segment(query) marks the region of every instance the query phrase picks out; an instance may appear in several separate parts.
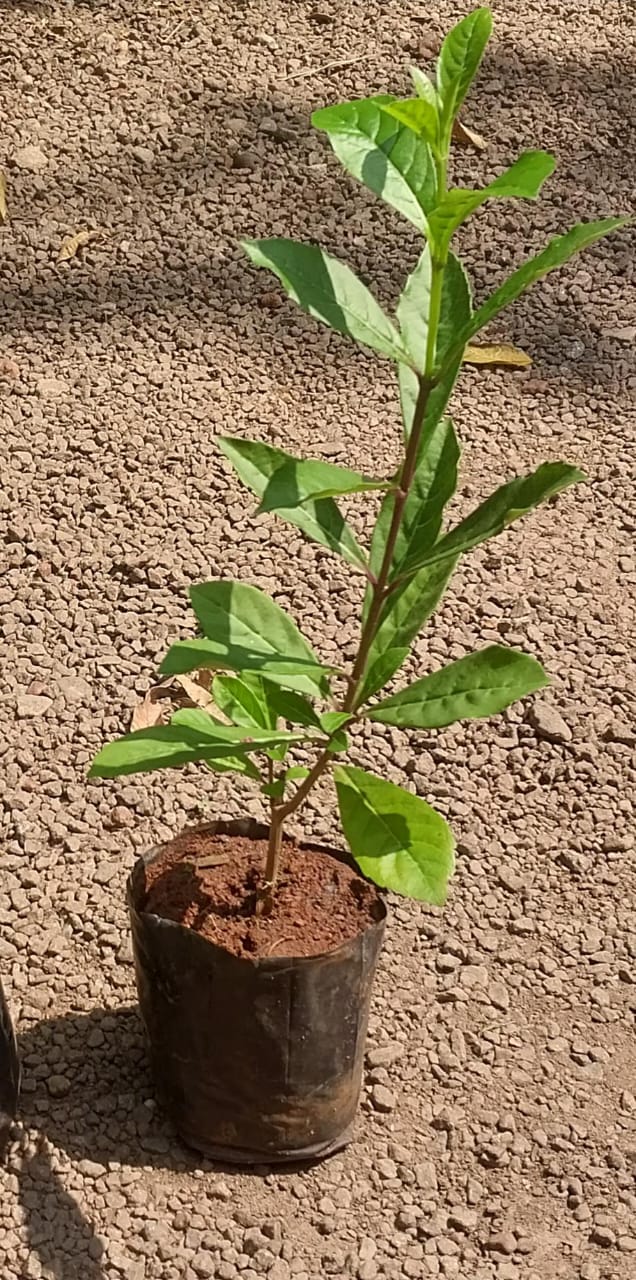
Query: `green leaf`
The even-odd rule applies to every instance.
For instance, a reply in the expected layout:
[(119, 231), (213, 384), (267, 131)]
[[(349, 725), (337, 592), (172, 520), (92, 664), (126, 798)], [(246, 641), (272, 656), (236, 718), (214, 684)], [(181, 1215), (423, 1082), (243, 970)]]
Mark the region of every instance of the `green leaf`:
[(200, 668), (247, 670), (259, 672), (275, 682), (314, 696), (324, 694), (327, 688), (327, 669), (320, 664), (293, 621), (275, 602), (257, 588), (241, 583), (221, 580), (193, 586), (190, 590), (190, 600), (205, 638), (178, 642), (171, 647), (160, 668), (162, 674), (177, 674)]
[(515, 650), (495, 645), (460, 659), (433, 673), (369, 709), (365, 714), (372, 720), (399, 726), (430, 729), (446, 727), (458, 720), (485, 717), (499, 713), (512, 702), (546, 686), (550, 682), (541, 665), (533, 658)]
[(291, 723), (307, 727), (321, 728), (321, 720), (308, 699), (292, 690), (287, 690), (273, 684), (266, 678), (262, 683), (270, 717), (273, 723), (280, 718)]
[[(444, 508), (454, 493), (457, 485), (457, 468), (460, 455), (459, 446), (452, 421), (444, 418), (434, 426), (425, 437), (411, 488), (405, 504), (403, 516), (396, 543), (390, 571), (391, 578), (396, 568), (409, 554), (412, 547), (432, 546), (437, 539), (441, 526)], [(377, 574), (382, 561), (394, 506), (394, 495), (390, 493), (384, 500), (372, 535), (370, 566), (372, 573)]]
[(286, 781), (303, 780), (309, 776), (310, 770), (305, 766), (292, 766), (286, 770), (285, 777)]
[[(276, 510), (279, 516), (297, 527), (308, 537), (340, 555), (348, 562), (359, 568), (366, 566), (366, 557), (334, 501), (330, 499), (322, 499), (316, 502), (305, 501), (302, 507), (286, 508)], [(289, 454), (258, 442), (225, 437), (218, 440), (219, 449), (233, 465), (240, 479), (261, 499), (274, 475), (292, 459)]]
[(242, 245), (254, 264), (271, 270), (281, 282), (286, 292), (303, 310), (333, 329), (393, 360), (407, 360), (396, 329), (369, 290), (348, 266), (315, 245), (278, 238), (242, 241)]
[(258, 677), (251, 677), (248, 672), (241, 676), (215, 676), (212, 685), (212, 692), (216, 705), (235, 725), (246, 727), (256, 726), (271, 729), (275, 728), (275, 721), (270, 717), (263, 687), (263, 681)]
[(317, 501), (340, 494), (348, 494), (387, 488), (388, 482), (384, 479), (372, 479), (345, 467), (318, 460), (302, 460), (289, 457), (272, 474), (266, 485), (258, 511), (261, 513), (291, 508), (309, 501)]
[(437, 112), (438, 106), (438, 96), (435, 87), (427, 74), (416, 67), (410, 67), (409, 71), (415, 91), (419, 98), (430, 104)]
[(320, 726), (325, 734), (329, 735), (334, 733), (349, 721), (351, 720), (351, 712), (344, 712), (333, 711), (324, 713), (319, 718)]
[(439, 123), (437, 106), (435, 99), (419, 97), (404, 99), (397, 99), (383, 106), (384, 111), (411, 130), (419, 137), (423, 139), (436, 151), (438, 145)]
[(207, 767), (211, 772), (220, 773), (235, 773), (245, 776), (258, 783), (262, 783), (262, 775), (258, 769), (246, 755), (244, 758), (238, 757), (227, 757), (212, 759), (204, 759), (201, 763)]
[(303, 740), (300, 735), (254, 730), (247, 739), (244, 729), (219, 725), (205, 712), (197, 708), (178, 711), (171, 719), (170, 724), (136, 731), (106, 745), (95, 757), (88, 776), (110, 778), (138, 772), (145, 772), (166, 767), (176, 767), (201, 760), (229, 762), (233, 756), (256, 751), (285, 742), (290, 744)]
[(401, 666), (415, 637), (425, 622), (435, 610), (443, 595), (456, 563), (456, 558), (450, 558), (425, 568), (417, 574), (392, 590), (382, 610), (379, 626), (369, 652), (362, 686), (356, 700), (356, 709), (381, 688)]
[(570, 485), (586, 479), (576, 467), (560, 462), (548, 462), (539, 466), (536, 471), (527, 476), (518, 477), (499, 488), (470, 515), (435, 544), (420, 548), (414, 540), (404, 559), (396, 569), (396, 576), (401, 577), (417, 571), (425, 566), (431, 566), (450, 556), (454, 558), (503, 531), (506, 527), (541, 503), (553, 497)]
[[(408, 278), (397, 305), (396, 314), (400, 329), (401, 337), (415, 367), (420, 373), (424, 372), (428, 332), (428, 318), (430, 310), (430, 295), (432, 271), (430, 250), (428, 244), (424, 249), (414, 270)], [(436, 344), (436, 358), (440, 363), (455, 344), (458, 326), (469, 322), (472, 313), (470, 285), (460, 261), (451, 253), (448, 257), (443, 276), (440, 312)], [(411, 370), (405, 370), (407, 377), (411, 376)]]
[(483, 7), (472, 11), (448, 33), (443, 43), (437, 65), (437, 87), (441, 105), (442, 122), (447, 132), (475, 77), (492, 31), (492, 16), (489, 8)]
[(554, 269), (564, 264), (574, 255), (614, 231), (630, 223), (630, 217), (611, 217), (593, 223), (579, 224), (563, 235), (554, 238), (542, 252), (527, 261), (508, 278), (474, 314), (471, 320), (460, 328), (453, 348), (447, 357), (448, 364), (455, 358), (457, 350), (463, 350), (467, 342), (534, 283)]
[(543, 151), (534, 150), (523, 153), (504, 173), (486, 187), (479, 189), (454, 188), (448, 191), (441, 203), (429, 215), (429, 232), (438, 252), (444, 253), (453, 234), (472, 212), (489, 200), (495, 198), (537, 198), (543, 183), (554, 171), (555, 161), (553, 156)]
[(446, 820), (423, 800), (386, 780), (351, 766), (338, 766), (334, 773), (343, 830), (354, 859), (362, 872), (377, 884), (396, 892), (441, 907), (446, 902), (448, 882), (454, 868), (454, 838)]
[(390, 95), (345, 103), (317, 111), (312, 115), (312, 124), (327, 133), (333, 150), (345, 168), (372, 191), (408, 219), (421, 234), (427, 230), (426, 211), (435, 205), (437, 187), (435, 170), (429, 146), (408, 128), (395, 120), (383, 108), (395, 99)]

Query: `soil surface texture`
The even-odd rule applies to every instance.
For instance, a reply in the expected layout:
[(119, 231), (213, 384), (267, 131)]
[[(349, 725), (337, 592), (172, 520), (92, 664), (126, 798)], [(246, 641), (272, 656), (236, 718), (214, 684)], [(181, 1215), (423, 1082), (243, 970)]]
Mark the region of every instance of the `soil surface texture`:
[[(551, 458), (577, 463), (590, 479), (463, 560), (401, 680), (414, 679), (478, 647), (503, 642), (535, 654), (550, 671), (551, 688), (489, 722), (468, 722), (426, 736), (368, 723), (351, 731), (352, 761), (416, 790), (449, 818), (458, 839), (457, 872), (443, 912), (395, 900), (373, 999), (363, 1100), (354, 1145), (320, 1167), (250, 1173), (209, 1166), (182, 1148), (157, 1105), (138, 1013), (123, 888), (137, 856), (192, 824), (247, 814), (266, 821), (248, 783), (196, 769), (86, 784), (88, 764), (102, 742), (125, 730), (169, 643), (193, 633), (187, 583), (234, 576), (273, 592), (326, 662), (352, 659), (362, 583), (340, 562), (271, 515), (261, 517), (218, 453), (215, 437), (230, 433), (387, 475), (399, 457), (400, 419), (393, 368), (305, 317), (238, 248), (239, 237), (289, 235), (321, 243), (356, 269), (390, 309), (420, 250), (414, 229), (347, 177), (308, 117), (319, 106), (376, 92), (410, 93), (409, 64), (432, 70), (441, 36), (473, 3), (466, 0), (1, 0), (0, 167), (6, 173), (8, 220), (0, 229), (0, 970), (20, 1035), (24, 1069), (21, 1128), (0, 1176), (0, 1280), (627, 1280), (636, 1267), (636, 861), (634, 857), (634, 426), (636, 310), (635, 230), (626, 228), (539, 283), (486, 336), (521, 346), (534, 360), (526, 371), (465, 368), (451, 405), (463, 453), (454, 521), (504, 481)], [(460, 186), (484, 185), (528, 147), (554, 150), (559, 164), (538, 202), (490, 202), (474, 216), (457, 241), (478, 302), (529, 254), (577, 221), (634, 211), (636, 57), (633, 0), (494, 0), (495, 34), (463, 116), (489, 143), (483, 152), (456, 146), (450, 176)], [(339, 842), (333, 793), (325, 780), (292, 832), (328, 846)], [(361, 539), (369, 536), (373, 497), (343, 503)], [(84, 231), (100, 232), (60, 262), (64, 242)]]
[(361, 933), (376, 917), (377, 891), (348, 866), (325, 853), (302, 850), (295, 842), (285, 841), (282, 867), (270, 914), (256, 914), (257, 896), (267, 855), (267, 841), (238, 836), (184, 833), (146, 868), (147, 889), (143, 910), (185, 925), (234, 955), (253, 958), (316, 956), (332, 950)]

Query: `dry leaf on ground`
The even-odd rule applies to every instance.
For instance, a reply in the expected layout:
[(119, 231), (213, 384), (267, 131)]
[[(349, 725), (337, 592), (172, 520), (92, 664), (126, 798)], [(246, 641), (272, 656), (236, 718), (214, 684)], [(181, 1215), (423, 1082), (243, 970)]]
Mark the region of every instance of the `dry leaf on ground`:
[(6, 198), (6, 179), (4, 174), (0, 169), (0, 222), (5, 222), (8, 216)]
[(452, 140), (462, 145), (470, 145), (479, 151), (483, 151), (488, 145), (487, 140), (481, 135), (463, 123), (458, 118), (454, 122), (452, 130)]
[(99, 229), (86, 229), (78, 232), (74, 235), (65, 239), (62, 244), (58, 253), (57, 258), (58, 262), (68, 261), (75, 257), (79, 250), (94, 240), (103, 236), (104, 232)]
[(502, 344), (466, 345), (463, 362), (478, 365), (503, 365), (518, 368), (526, 368), (532, 365), (532, 358), (525, 352), (510, 344), (500, 343)]
[(132, 715), (130, 729), (134, 731), (153, 727), (166, 723), (166, 718), (159, 700), (167, 698), (172, 681), (165, 681), (160, 684), (152, 687), (144, 697), (135, 707)]
[(189, 675), (178, 675), (173, 678), (175, 683), (179, 685), (189, 701), (194, 705), (208, 710), (214, 706), (214, 701), (204, 683), (204, 679), (210, 677), (212, 673), (208, 671), (201, 671), (196, 673), (196, 679)]

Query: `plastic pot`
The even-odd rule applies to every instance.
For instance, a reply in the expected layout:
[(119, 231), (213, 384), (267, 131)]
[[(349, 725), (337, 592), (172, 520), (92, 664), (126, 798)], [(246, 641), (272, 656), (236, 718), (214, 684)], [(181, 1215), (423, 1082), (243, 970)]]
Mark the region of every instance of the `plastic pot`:
[(4, 1155), (9, 1141), (12, 1125), (17, 1113), (20, 1082), (20, 1068), (15, 1036), (11, 1018), (0, 979), (0, 1160)]
[[(141, 858), (129, 876), (127, 890), (140, 1009), (148, 1036), (153, 1073), (161, 1100), (183, 1142), (211, 1158), (241, 1164), (289, 1162), (326, 1156), (343, 1147), (349, 1140), (361, 1090), (364, 1052), (372, 983), (385, 927), (386, 907), (379, 897), (376, 918), (358, 936), (326, 954), (307, 958), (239, 958), (184, 926), (144, 911), (147, 866), (168, 848), (162, 845)], [(208, 824), (204, 831), (266, 839), (268, 829), (250, 820)], [(343, 861), (346, 855), (320, 849)], [(303, 844), (304, 850), (318, 850), (319, 845)]]

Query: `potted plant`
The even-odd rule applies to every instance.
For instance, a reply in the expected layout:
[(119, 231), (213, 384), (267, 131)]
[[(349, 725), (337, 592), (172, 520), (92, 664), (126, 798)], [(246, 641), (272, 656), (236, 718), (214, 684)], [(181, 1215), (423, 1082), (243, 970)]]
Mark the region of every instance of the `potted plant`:
[[(384, 927), (386, 889), (441, 906), (453, 867), (453, 836), (443, 817), (421, 798), (347, 759), (352, 729), (363, 720), (421, 730), (436, 729), (463, 718), (489, 716), (547, 684), (546, 673), (532, 656), (496, 645), (474, 652), (387, 695), (385, 688), (401, 670), (417, 634), (436, 609), (460, 557), (582, 477), (574, 465), (550, 461), (501, 485), (469, 515), (449, 527), (443, 513), (456, 488), (459, 447), (447, 407), (467, 343), (532, 283), (627, 220), (617, 217), (575, 227), (522, 265), (475, 311), (465, 270), (450, 247), (455, 230), (487, 199), (536, 196), (555, 165), (550, 154), (526, 151), (498, 178), (479, 191), (449, 186), (447, 171), (453, 126), (492, 31), (490, 10), (480, 7), (452, 29), (441, 48), (435, 86), (421, 71), (413, 71), (414, 95), (403, 99), (385, 95), (326, 108), (313, 116), (347, 170), (406, 217), (425, 240), (391, 319), (349, 267), (312, 244), (269, 239), (244, 244), (252, 263), (272, 270), (290, 297), (317, 319), (396, 363), (404, 437), (401, 463), (393, 475), (365, 474), (321, 460), (299, 459), (262, 443), (225, 437), (220, 450), (260, 500), (259, 512), (274, 512), (347, 562), (362, 584), (360, 639), (353, 667), (324, 662), (276, 602), (247, 583), (221, 580), (193, 586), (189, 594), (200, 632), (170, 647), (160, 671), (188, 680), (194, 705), (176, 711), (169, 723), (132, 732), (100, 750), (90, 773), (103, 778), (195, 762), (252, 779), (269, 806), (269, 824), (220, 822), (183, 834), (139, 861), (128, 886), (141, 1010), (148, 1030), (156, 1078), (179, 1131), (189, 1145), (227, 1160), (267, 1162), (324, 1154), (345, 1143), (359, 1096), (370, 987)], [(286, 829), (319, 779), (332, 776), (348, 854), (293, 840)], [(369, 548), (363, 548), (337, 506), (339, 496), (370, 492), (381, 500)]]

